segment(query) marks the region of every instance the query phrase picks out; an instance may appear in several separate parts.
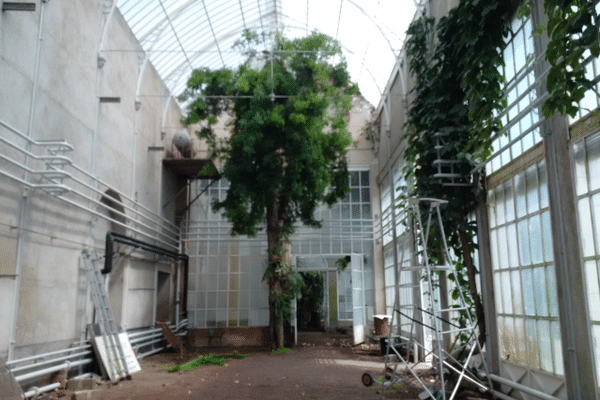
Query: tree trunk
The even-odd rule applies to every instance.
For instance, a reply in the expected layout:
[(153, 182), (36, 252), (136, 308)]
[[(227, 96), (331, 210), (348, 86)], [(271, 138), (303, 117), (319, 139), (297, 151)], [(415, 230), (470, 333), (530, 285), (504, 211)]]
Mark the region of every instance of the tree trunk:
[(270, 276), (267, 282), (269, 287), (269, 329), (272, 341), (271, 345), (275, 350), (284, 347), (283, 326), (283, 316), (276, 313), (274, 308), (277, 298), (282, 291), (282, 283), (280, 275), (277, 268), (282, 261), (283, 241), (282, 235), (283, 221), (280, 215), (278, 202), (275, 199), (267, 208), (267, 227), (268, 249), (268, 267), (270, 270)]
[(477, 293), (476, 277), (476, 273), (472, 258), (467, 234), (465, 230), (459, 228), (459, 237), (463, 254), (463, 258), (467, 272), (470, 293), (475, 305), (475, 312), (479, 329), (479, 335), (478, 340), (481, 347), (484, 345), (486, 336), (486, 327), (484, 313), (484, 309), (478, 291)]

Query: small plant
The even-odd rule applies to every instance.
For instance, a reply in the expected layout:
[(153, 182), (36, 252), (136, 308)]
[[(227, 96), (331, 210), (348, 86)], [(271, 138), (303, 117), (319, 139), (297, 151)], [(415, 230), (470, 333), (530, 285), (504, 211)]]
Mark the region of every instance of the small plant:
[(221, 366), (225, 364), (226, 359), (230, 358), (235, 359), (242, 359), (248, 356), (248, 354), (242, 354), (235, 351), (231, 354), (219, 355), (204, 355), (200, 356), (196, 359), (174, 366), (166, 368), (165, 371), (170, 372), (175, 372), (181, 370), (192, 370), (196, 368), (208, 365), (217, 365)]
[(292, 351), (288, 348), (283, 347), (275, 350), (272, 350), (270, 354), (273, 355), (282, 354), (286, 354), (291, 352)]

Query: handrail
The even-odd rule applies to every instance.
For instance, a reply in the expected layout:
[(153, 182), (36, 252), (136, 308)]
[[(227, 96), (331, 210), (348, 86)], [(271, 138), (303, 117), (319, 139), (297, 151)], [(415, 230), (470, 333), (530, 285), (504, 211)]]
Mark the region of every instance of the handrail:
[(73, 146), (67, 142), (63, 140), (35, 140), (31, 138), (19, 131), (5, 122), (0, 119), (0, 124), (14, 133), (26, 140), (30, 143), (34, 145), (42, 147), (55, 146), (64, 147), (66, 151), (70, 151), (75, 150)]

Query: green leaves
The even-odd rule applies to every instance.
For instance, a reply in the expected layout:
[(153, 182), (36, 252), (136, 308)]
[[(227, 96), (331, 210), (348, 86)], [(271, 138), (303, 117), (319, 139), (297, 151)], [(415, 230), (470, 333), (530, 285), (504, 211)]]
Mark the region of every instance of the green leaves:
[(544, 6), (548, 19), (546, 30), (550, 40), (546, 52), (546, 59), (551, 65), (547, 80), (546, 88), (551, 97), (543, 104), (543, 111), (545, 118), (550, 119), (555, 112), (575, 117), (579, 108), (578, 104), (585, 95), (586, 91), (592, 88), (592, 82), (585, 75), (583, 64), (586, 50), (594, 57), (600, 56), (600, 34), (598, 30), (598, 15), (593, 2), (584, 0), (545, 0)]

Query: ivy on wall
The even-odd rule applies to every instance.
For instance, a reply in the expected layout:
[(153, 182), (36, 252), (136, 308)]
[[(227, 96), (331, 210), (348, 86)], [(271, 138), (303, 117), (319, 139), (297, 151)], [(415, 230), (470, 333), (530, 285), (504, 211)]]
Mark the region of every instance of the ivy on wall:
[[(406, 139), (408, 148), (403, 155), (408, 164), (404, 171), (406, 182), (413, 182), (409, 192), (411, 196), (440, 198), (449, 201), (442, 211), (445, 232), (448, 236), (448, 245), (454, 250), (457, 279), (461, 287), (453, 289), (452, 298), (457, 299), (461, 290), (479, 325), (479, 341), (483, 343), (486, 331), (483, 306), (476, 288), (476, 268), (473, 262), (475, 247), (476, 224), (469, 217), (485, 197), (486, 192), (481, 180), (468, 187), (447, 186), (433, 176), (438, 172), (434, 162), (438, 158), (457, 161), (454, 171), (468, 177), (475, 166), (485, 161), (492, 153), (491, 139), (503, 127), (497, 116), (507, 106), (502, 87), (505, 82), (500, 67), (504, 65), (503, 54), (513, 17), (522, 17), (532, 12), (533, 1), (461, 0), (458, 6), (436, 23), (432, 18), (422, 18), (413, 22), (409, 28), (406, 48), (410, 72), (414, 78), (414, 99), (408, 114)], [(557, 111), (564, 115), (575, 116), (584, 93), (593, 87), (594, 82), (586, 78), (582, 62), (587, 55), (599, 56), (600, 50), (596, 8), (590, 0), (545, 0), (544, 7), (549, 20), (547, 26), (536, 30), (541, 35), (545, 29), (549, 37), (546, 59), (551, 64), (546, 86), (550, 96), (543, 106), (544, 117), (549, 118)], [(433, 262), (444, 263), (444, 254), (436, 247), (427, 250)], [(443, 147), (436, 149), (436, 136), (443, 138)]]
[(544, 6), (545, 12), (548, 17), (548, 23), (546, 29), (549, 41), (546, 52), (546, 60), (551, 64), (547, 79), (546, 88), (551, 97), (543, 104), (544, 117), (549, 118), (557, 111), (562, 114), (575, 117), (579, 109), (578, 103), (584, 98), (586, 91), (594, 89), (594, 82), (586, 77), (583, 65), (585, 58), (590, 55), (596, 57), (600, 57), (600, 36), (595, 1), (587, 0), (545, 0)]

